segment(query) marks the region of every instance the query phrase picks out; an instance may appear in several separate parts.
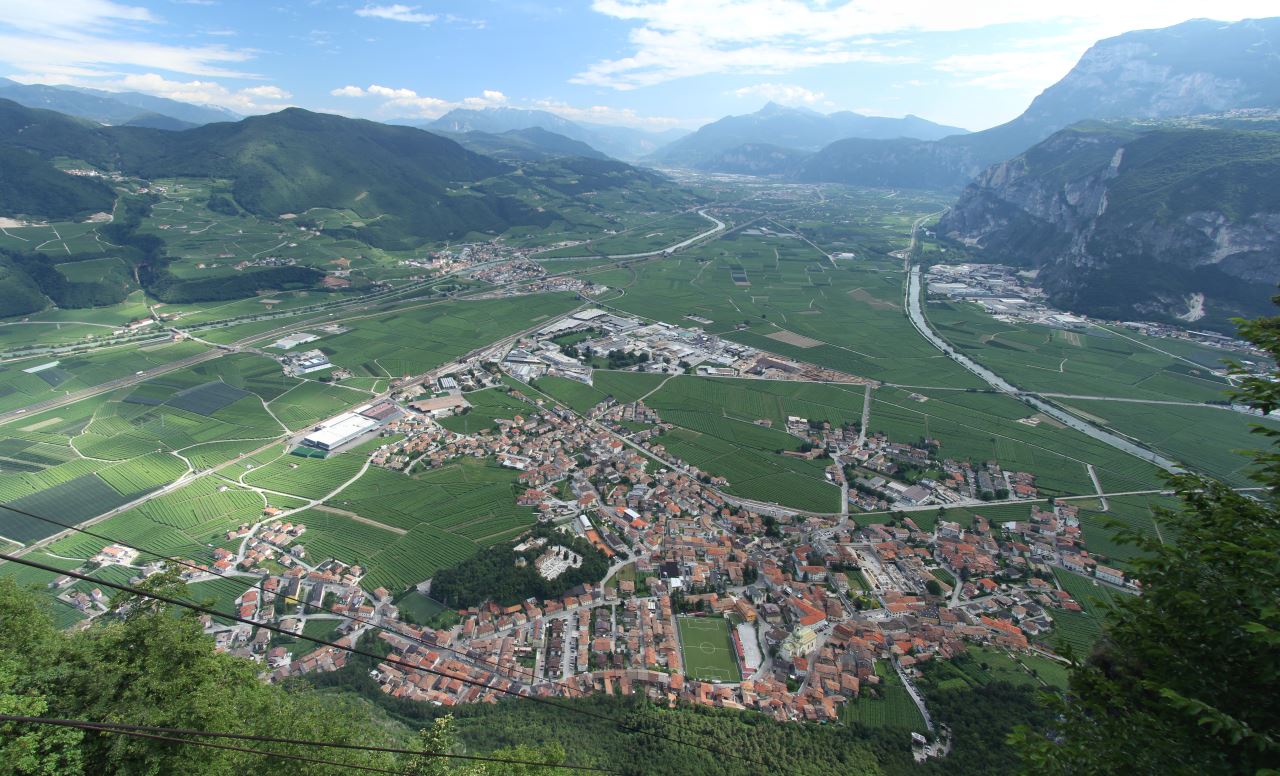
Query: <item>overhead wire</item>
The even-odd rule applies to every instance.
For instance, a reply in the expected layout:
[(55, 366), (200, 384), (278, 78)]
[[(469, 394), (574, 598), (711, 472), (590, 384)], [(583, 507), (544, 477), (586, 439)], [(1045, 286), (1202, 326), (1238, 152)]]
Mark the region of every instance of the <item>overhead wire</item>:
[(293, 633), (278, 626), (223, 612), (201, 604), (197, 604), (168, 595), (63, 569), (7, 553), (0, 553), (0, 559), (52, 573), (66, 576), (205, 614), (264, 629), (349, 653), (369, 658), (410, 671), (419, 671), (541, 704), (564, 711), (589, 717), (615, 725), (620, 729), (668, 742), (701, 750), (717, 756), (728, 757), (768, 768), (768, 764), (731, 751), (680, 739), (623, 722), (607, 715), (553, 701), (506, 688), (481, 682), (449, 672), (412, 663), (301, 633)]
[[(521, 759), (437, 752), (401, 748), (299, 739), (163, 726), (156, 726), (5, 714), (0, 714), (0, 722), (57, 726), (130, 735), (138, 734), (150, 737), (169, 737), (160, 739), (199, 745), (203, 743), (172, 737), (185, 735), (207, 738), (221, 738), (241, 741), (315, 747), (375, 753), (384, 753), (426, 757), (533, 766), (608, 773), (619, 773), (617, 771), (599, 766), (572, 765)], [(271, 757), (291, 757), (290, 753), (284, 753), (236, 747), (237, 751), (251, 752)], [(327, 763), (352, 768), (361, 767), (342, 763)], [(377, 769), (381, 772), (400, 773), (400, 771), (386, 771)]]
[[(431, 643), (392, 627), (350, 613), (340, 612), (328, 606), (308, 604), (308, 606), (338, 617), (396, 635), (428, 649), (436, 649), (453, 653), (471, 662), (482, 663), (498, 669), (507, 670), (560, 687), (571, 692), (577, 692), (578, 688), (561, 681), (539, 677), (531, 670), (513, 666), (505, 666), (495, 660), (470, 655), (453, 647)], [(222, 573), (188, 560), (140, 547), (82, 527), (37, 514), (8, 504), (0, 504), (0, 512), (8, 511), (38, 520), (103, 541), (118, 545), (182, 567), (224, 579), (245, 580), (243, 576)], [(264, 596), (271, 593), (265, 587), (265, 579), (252, 586)]]

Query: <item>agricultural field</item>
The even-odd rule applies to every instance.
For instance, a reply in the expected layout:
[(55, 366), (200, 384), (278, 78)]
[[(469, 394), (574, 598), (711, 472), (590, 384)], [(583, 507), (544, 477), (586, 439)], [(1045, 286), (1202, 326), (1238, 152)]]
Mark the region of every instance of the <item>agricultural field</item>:
[(885, 433), (892, 441), (913, 442), (926, 438), (937, 439), (941, 443), (939, 456), (977, 462), (996, 460), (1006, 469), (1034, 473), (1042, 495), (1084, 495), (1095, 491), (1085, 465), (1094, 464), (1104, 488), (1112, 492), (1157, 489), (1163, 485), (1156, 467), (1049, 419), (1040, 419), (1036, 426), (1018, 421), (1036, 416), (1034, 410), (1008, 396), (994, 393), (879, 388), (874, 391), (868, 431)]
[(331, 384), (310, 380), (302, 380), (293, 387), (270, 401), (268, 405), (274, 415), (292, 431), (303, 430), (326, 418), (342, 413), (352, 406), (365, 401), (373, 395), (367, 391), (338, 384)]
[(1076, 333), (1043, 326), (997, 321), (972, 303), (948, 302), (929, 302), (924, 310), (938, 333), (958, 348), (1020, 388), (1033, 391), (1074, 395), (1203, 402), (1223, 400), (1228, 383), (1214, 371), (1222, 371), (1223, 352), (1184, 343), (1182, 350), (1196, 356), (1195, 360), (1163, 349), (1163, 340), (1141, 340), (1125, 332), (1095, 326)]
[(700, 617), (680, 616), (677, 621), (681, 645), (682, 658), (686, 675), (695, 680), (736, 682), (741, 680), (741, 673), (731, 638), (728, 621), (721, 617)]
[[(363, 464), (364, 454), (353, 451), (323, 460), (283, 456), (244, 478), (249, 485), (267, 483), (309, 498), (319, 498), (349, 482), (321, 507), (303, 514), (309, 526), (306, 543), (310, 551), (330, 555), (346, 562), (359, 562), (368, 569), (367, 585), (400, 590), (430, 577), (439, 569), (454, 565), (489, 545), (513, 538), (534, 523), (533, 509), (515, 506), (515, 470), (503, 469), (490, 461), (470, 458), (411, 476), (373, 467), (351, 482)], [(312, 538), (309, 519), (317, 520), (319, 532)], [(353, 514), (368, 522), (353, 521)]]
[(495, 300), (435, 302), (407, 305), (392, 312), (340, 321), (352, 329), (346, 333), (324, 337), (314, 345), (327, 354), (333, 363), (351, 370), (356, 376), (391, 377), (420, 374), (476, 349), (573, 309), (578, 304), (569, 294), (549, 294), (537, 296)]
[[(316, 458), (288, 453), (278, 448), (278, 457), (263, 466), (253, 468), (238, 478), (243, 484), (310, 500), (322, 499), (356, 478), (367, 463), (367, 455), (353, 450), (323, 458)], [(252, 464), (245, 462), (246, 468)]]
[(133, 345), (118, 346), (69, 355), (39, 355), (4, 362), (0, 367), (0, 412), (19, 408), (68, 394), (204, 353), (208, 348), (204, 345), (190, 341), (173, 343), (164, 338), (143, 346)]
[(1139, 440), (1152, 449), (1184, 463), (1196, 471), (1238, 487), (1247, 487), (1254, 484), (1248, 475), (1252, 465), (1251, 451), (1267, 448), (1266, 438), (1252, 433), (1252, 428), (1259, 425), (1280, 431), (1280, 421), (1248, 415), (1225, 408), (1070, 399), (1061, 401), (1065, 407), (1128, 437)]
[(611, 256), (631, 254), (660, 250), (706, 231), (715, 225), (695, 212), (686, 212), (653, 220), (616, 235), (607, 236), (579, 245), (542, 252), (535, 256), (540, 260), (592, 256)]
[(1059, 586), (1069, 594), (1088, 612), (1100, 617), (1107, 606), (1129, 594), (1103, 583), (1065, 569), (1055, 568), (1053, 572)]
[(1054, 627), (1051, 632), (1042, 638), (1058, 652), (1063, 653), (1069, 651), (1074, 659), (1084, 659), (1090, 654), (1102, 631), (1102, 627), (1099, 620), (1087, 612), (1075, 612), (1056, 609), (1053, 613)]
[(28, 349), (43, 346), (53, 346), (76, 343), (83, 340), (108, 338), (119, 327), (105, 324), (52, 321), (10, 321), (0, 323), (0, 351), (19, 352), (23, 349)]
[(0, 247), (19, 252), (43, 252), (53, 257), (77, 255), (107, 255), (114, 247), (100, 240), (97, 231), (99, 222), (86, 222), (56, 221), (48, 223), (0, 229)]
[(860, 422), (864, 395), (864, 386), (678, 376), (670, 380), (645, 401), (661, 415), (664, 410), (720, 413), (729, 418), (749, 422), (768, 419), (775, 428), (784, 428), (788, 416), (804, 417), (813, 422), (828, 421), (833, 427)]
[[(203, 563), (212, 562), (211, 546), (224, 543), (226, 532), (244, 523), (257, 522), (266, 506), (287, 506), (281, 501), (244, 488), (232, 487), (211, 478), (203, 478), (106, 519), (95, 525), (94, 532), (141, 549), (168, 556), (177, 556)], [(88, 559), (109, 542), (83, 534), (73, 534), (51, 544), (48, 551), (63, 557)], [(139, 560), (144, 563), (154, 559), (144, 553)]]
[[(232, 355), (161, 375), (141, 383), (35, 415), (22, 416), (0, 427), (0, 497), (22, 510), (80, 521), (101, 514), (177, 481), (187, 474), (213, 470), (279, 439), (287, 430), (264, 406), (264, 400), (280, 393), (278, 365), (254, 355)], [(13, 513), (0, 513), (0, 534), (22, 543), (39, 539), (54, 531)]]
[[(925, 727), (923, 718), (895, 671), (883, 661), (876, 661), (875, 670), (881, 681), (876, 690), (870, 691), (865, 683), (862, 695), (843, 706), (841, 720), (871, 727), (897, 728), (923, 732)], [(879, 697), (872, 697), (871, 692), (879, 692)]]
[(1054, 629), (1044, 640), (1060, 649), (1065, 648), (1071, 650), (1076, 658), (1082, 658), (1088, 655), (1102, 631), (1102, 619), (1107, 605), (1129, 594), (1069, 571), (1055, 568), (1054, 573), (1059, 585), (1071, 595), (1083, 608), (1083, 612), (1060, 610), (1053, 611)]
[[(899, 260), (877, 258), (831, 259), (800, 239), (742, 232), (693, 248), (675, 257), (592, 274), (591, 280), (626, 292), (609, 304), (630, 313), (684, 326), (690, 314), (715, 321), (705, 329), (756, 348), (873, 379), (910, 385), (981, 387), (980, 382), (936, 350), (915, 331), (902, 308), (906, 280)], [(805, 344), (804, 348), (770, 336), (779, 335)]]
[(229, 192), (229, 182), (197, 179), (170, 179), (153, 181), (162, 198), (144, 221), (141, 232), (155, 235), (165, 241), (168, 255), (176, 259), (169, 269), (183, 279), (216, 277), (233, 273), (236, 264), (274, 257), (321, 269), (334, 269), (338, 260), (346, 259), (354, 270), (374, 270), (394, 263), (389, 254), (349, 238), (338, 238), (326, 232), (359, 223), (355, 213), (320, 208), (278, 219), (265, 219), (242, 212), (234, 216), (209, 210), (210, 196)]

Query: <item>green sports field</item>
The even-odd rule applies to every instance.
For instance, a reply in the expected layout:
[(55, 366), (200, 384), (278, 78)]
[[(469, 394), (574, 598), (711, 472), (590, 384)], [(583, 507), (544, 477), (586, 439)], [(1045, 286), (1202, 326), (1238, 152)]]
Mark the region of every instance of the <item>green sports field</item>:
[(700, 680), (737, 682), (741, 680), (741, 675), (730, 635), (728, 621), (719, 617), (710, 618), (683, 617), (677, 618), (686, 676)]

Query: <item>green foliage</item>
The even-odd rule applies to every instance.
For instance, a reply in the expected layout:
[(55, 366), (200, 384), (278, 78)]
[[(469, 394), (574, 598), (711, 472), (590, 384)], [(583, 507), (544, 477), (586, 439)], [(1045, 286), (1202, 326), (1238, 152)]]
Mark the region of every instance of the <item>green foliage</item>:
[[(216, 652), (193, 615), (174, 613), (164, 606), (135, 606), (129, 616), (70, 635), (55, 630), (29, 594), (7, 578), (0, 581), (0, 713), (238, 733), (446, 753), (462, 753), (454, 725), (448, 717), (436, 718), (415, 742), (409, 729), (352, 695), (265, 684), (258, 679), (256, 663)], [(83, 774), (296, 774), (300, 765), (274, 757), (35, 724), (0, 723), (0, 773), (49, 776), (79, 776)], [(329, 760), (336, 765), (305, 764), (306, 774), (346, 774), (349, 764), (411, 774), (557, 776), (561, 771), (553, 767), (475, 763), (444, 758), (278, 744), (246, 744), (248, 748)], [(565, 761), (565, 749), (522, 742), (494, 751), (492, 756), (556, 764)], [(149, 588), (166, 589), (174, 577), (170, 573), (149, 579)]]
[(0, 215), (29, 215), (47, 218), (74, 218), (112, 209), (115, 195), (110, 187), (94, 178), (68, 175), (29, 151), (8, 147), (0, 147)]
[[(1091, 656), (1071, 671), (1069, 700), (1055, 700), (1051, 707), (1060, 720), (1050, 728), (1023, 727), (1016, 736), (1028, 773), (1097, 774), (1123, 772), (1145, 774), (1261, 773), (1280, 759), (1276, 730), (1280, 729), (1280, 585), (1280, 511), (1270, 499), (1256, 500), (1217, 482), (1186, 474), (1170, 480), (1183, 505), (1180, 510), (1160, 510), (1156, 519), (1179, 539), (1169, 545), (1136, 532), (1127, 538), (1144, 551), (1129, 563), (1142, 583), (1142, 595), (1105, 604), (1095, 598), (1088, 606), (1107, 608), (1102, 638)], [(1237, 391), (1237, 399), (1267, 413), (1277, 407), (1274, 381), (1249, 379)], [(1280, 356), (1280, 318), (1243, 324), (1241, 333), (1274, 356)], [(1271, 491), (1280, 486), (1280, 462), (1274, 449), (1258, 455), (1257, 481)], [(1259, 428), (1273, 442), (1280, 434), (1273, 428)]]
[[(568, 569), (553, 580), (546, 580), (536, 570), (532, 562), (545, 551), (543, 547), (516, 553), (512, 543), (496, 545), (453, 567), (439, 571), (433, 579), (431, 591), (433, 597), (453, 607), (460, 608), (474, 606), (491, 599), (501, 605), (511, 605), (532, 596), (542, 599), (559, 597), (574, 586), (586, 582), (598, 582), (608, 570), (608, 559), (586, 539), (571, 536), (546, 526), (536, 526), (530, 536), (548, 538), (547, 546), (565, 546), (584, 558), (580, 567)], [(516, 567), (517, 558), (524, 558), (526, 565)]]

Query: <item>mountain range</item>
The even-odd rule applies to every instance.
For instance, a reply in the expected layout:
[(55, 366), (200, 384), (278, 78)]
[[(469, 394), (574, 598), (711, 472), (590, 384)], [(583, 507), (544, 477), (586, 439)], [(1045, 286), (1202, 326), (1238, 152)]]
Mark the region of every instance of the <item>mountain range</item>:
[(1002, 125), (970, 134), (949, 136), (933, 143), (919, 144), (895, 140), (874, 142), (846, 138), (832, 143), (802, 165), (796, 175), (798, 180), (875, 186), (894, 185), (936, 189), (961, 188), (989, 165), (1009, 159), (1055, 132), (1078, 121), (1119, 118), (1162, 119), (1241, 109), (1280, 107), (1280, 17), (1225, 24), (1208, 20), (1194, 20), (1166, 28), (1130, 32), (1095, 43), (1065, 77), (1041, 93), (1020, 116)]
[(481, 131), (451, 132), (440, 130), (429, 130), (434, 133), (453, 140), (469, 150), (501, 160), (515, 162), (543, 161), (556, 158), (575, 157), (594, 159), (610, 159), (607, 155), (585, 143), (538, 127), (531, 127), (523, 129), (515, 129), (495, 134)]
[(214, 122), (239, 120), (239, 115), (222, 108), (197, 105), (135, 92), (111, 92), (83, 87), (34, 84), (28, 85), (0, 77), (0, 99), (8, 99), (27, 107), (41, 108), (87, 119), (100, 124), (119, 126), (139, 126), (159, 129), (180, 130)]
[[(423, 130), (296, 109), (177, 131), (128, 126), (113, 127), (0, 99), (0, 214), (74, 219), (115, 206), (115, 221), (99, 229), (138, 270), (137, 276), (152, 295), (169, 302), (238, 298), (266, 288), (307, 287), (323, 275), (303, 266), (239, 273), (229, 282), (184, 281), (169, 273), (162, 240), (136, 230), (150, 207), (144, 198), (128, 197), (116, 202), (117, 191), (96, 179), (65, 174), (54, 166), (55, 159), (76, 158), (101, 169), (146, 178), (194, 177), (226, 181), (229, 190), (219, 196), (218, 211), (233, 216), (243, 211), (268, 220), (317, 208), (350, 209), (364, 218), (362, 224), (332, 228), (326, 233), (388, 250), (411, 250), (430, 242), (504, 233), (514, 227), (545, 228), (559, 221), (593, 222), (592, 209), (579, 198), (587, 192), (621, 189), (636, 202), (652, 196), (654, 209), (688, 205), (687, 198), (660, 176), (596, 154), (592, 157), (556, 154), (543, 150), (518, 166), (469, 150), (451, 139)], [(60, 278), (39, 255), (12, 255), (5, 261), (3, 290), (29, 298), (34, 286), (62, 306), (82, 306), (70, 302), (102, 300), (107, 289), (94, 284), (64, 288), (49, 283)], [(499, 139), (511, 146), (517, 138), (532, 148), (576, 143), (538, 130)]]
[(869, 116), (847, 111), (824, 114), (807, 109), (784, 106), (771, 102), (756, 113), (726, 117), (702, 127), (692, 134), (669, 143), (648, 156), (644, 161), (660, 165), (721, 171), (721, 165), (780, 148), (789, 151), (815, 151), (833, 142), (846, 138), (879, 139), (910, 138), (920, 140), (935, 140), (952, 135), (966, 135), (967, 130), (942, 125), (911, 115), (899, 119)]
[(435, 120), (427, 122), (399, 121), (428, 130), (455, 133), (480, 132), (494, 134), (537, 128), (582, 142), (607, 155), (625, 161), (634, 161), (651, 153), (661, 146), (687, 134), (687, 130), (675, 129), (653, 132), (632, 128), (571, 121), (548, 111), (500, 107), (483, 109), (455, 109)]

